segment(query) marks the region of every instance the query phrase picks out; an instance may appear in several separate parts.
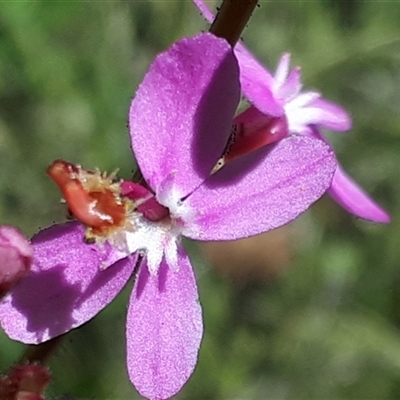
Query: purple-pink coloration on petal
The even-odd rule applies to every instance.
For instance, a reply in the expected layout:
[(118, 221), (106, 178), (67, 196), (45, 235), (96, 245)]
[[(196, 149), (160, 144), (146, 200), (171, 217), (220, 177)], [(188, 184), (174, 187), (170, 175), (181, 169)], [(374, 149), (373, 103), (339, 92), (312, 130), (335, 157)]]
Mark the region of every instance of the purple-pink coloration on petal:
[(345, 209), (354, 215), (364, 219), (379, 223), (388, 223), (392, 220), (386, 211), (370, 198), (368, 194), (360, 187), (344, 172), (340, 166), (338, 166), (333, 179), (332, 184), (328, 191), (331, 197)]
[[(378, 223), (389, 223), (391, 219), (388, 213), (380, 206), (357, 184), (347, 175), (339, 164), (338, 165), (334, 175), (331, 186), (328, 191), (331, 197), (347, 211), (358, 217)], [(327, 141), (316, 128), (312, 127), (307, 134), (308, 136), (317, 138), (326, 142)]]
[(182, 40), (176, 43), (166, 52), (159, 55), (151, 66), (137, 92), (129, 113), (129, 125), (133, 150), (144, 177), (151, 188), (156, 191), (169, 180), (180, 190), (179, 196), (184, 197), (200, 184), (209, 174), (223, 151), (229, 137), (233, 116), (239, 101), (240, 94), (238, 66), (229, 44), (224, 40), (215, 38), (212, 34), (202, 34), (192, 38)]
[[(307, 98), (301, 91), (300, 68), (296, 67), (290, 72), (290, 53), (285, 53), (281, 58), (274, 76), (264, 67), (255, 58), (242, 44), (238, 43), (234, 49), (240, 68), (240, 78), (243, 92), (249, 101), (262, 112), (269, 116), (279, 116), (285, 113), (289, 123), (289, 132), (294, 133), (302, 133), (306, 125), (311, 124), (324, 128), (339, 131), (345, 131), (351, 129), (351, 118), (343, 108), (322, 98), (318, 92), (314, 96), (308, 97), (309, 101), (299, 101), (299, 97)], [(192, 0), (210, 23), (215, 17), (203, 0)], [(301, 119), (304, 113), (309, 113), (306, 120)]]
[[(290, 133), (302, 134), (308, 125), (315, 125), (321, 128), (332, 129), (338, 131), (345, 131), (351, 129), (351, 118), (343, 108), (322, 98), (320, 94), (316, 92), (301, 92), (302, 86), (300, 80), (300, 68), (297, 67), (289, 72), (290, 55), (285, 53), (282, 57), (272, 82), (267, 85), (272, 93), (273, 97), (280, 105), (288, 120), (289, 128)], [(265, 97), (261, 95), (253, 98), (248, 98), (258, 109), (267, 115), (275, 115), (275, 107), (272, 111), (268, 109), (271, 101), (269, 96)], [(246, 80), (251, 73), (249, 69), (244, 71), (240, 60), (241, 54), (236, 52), (241, 70), (241, 81), (242, 79), (242, 74), (246, 74)], [(258, 82), (259, 74), (253, 76), (254, 83)]]
[[(188, 198), (188, 202), (197, 212), (197, 216), (184, 231), (185, 235), (194, 239), (205, 240), (228, 240), (251, 236), (281, 226), (295, 218), (304, 211), (314, 202), (319, 199), (329, 186), (336, 167), (336, 161), (330, 148), (321, 141), (314, 140), (304, 137), (297, 137), (293, 136), (285, 139), (270, 148), (264, 148), (255, 153), (234, 160), (211, 177)], [(249, 168), (249, 164), (258, 158), (260, 163), (255, 167)], [(244, 175), (240, 174), (244, 170), (250, 170)]]
[[(233, 160), (219, 170), (215, 168), (229, 144), (235, 111), (239, 101), (239, 69), (233, 51), (224, 39), (205, 33), (178, 42), (157, 57), (147, 73), (132, 102), (129, 114), (130, 141), (147, 186), (126, 182), (108, 183), (110, 208), (114, 200), (125, 207), (124, 224), (106, 233), (97, 244), (90, 245), (84, 242), (85, 228), (77, 222), (54, 226), (41, 232), (33, 238), (35, 258), (31, 273), (0, 305), (0, 321), (10, 337), (28, 343), (39, 343), (61, 334), (89, 320), (115, 297), (132, 274), (139, 252), (143, 259), (129, 304), (127, 322), (127, 361), (130, 378), (141, 394), (155, 400), (167, 399), (179, 391), (194, 370), (203, 331), (201, 313), (194, 275), (188, 258), (180, 244), (183, 235), (202, 240), (237, 239), (260, 233), (287, 223), (306, 210), (329, 186), (336, 167), (336, 160), (327, 144), (313, 137), (288, 137), (276, 142), (274, 135), (285, 136), (287, 122), (281, 106), (273, 99), (268, 107), (276, 108), (277, 116), (257, 119), (257, 124), (250, 123), (241, 133), (245, 136), (252, 130), (266, 129), (272, 144)], [(78, 182), (81, 193), (91, 192), (87, 181), (100, 178), (100, 173), (79, 175), (80, 168), (73, 168), (63, 185)], [(84, 205), (90, 210), (94, 194)]]
[(240, 80), (243, 94), (251, 103), (255, 104), (260, 111), (270, 116), (278, 117), (284, 115), (284, 110), (279, 100), (274, 95), (271, 89), (271, 85), (273, 82), (273, 78), (265, 68), (263, 68), (244, 46), (239, 43), (235, 46), (234, 51), (239, 63), (240, 73)]
[(27, 343), (37, 344), (59, 335), (89, 320), (113, 300), (128, 280), (132, 273), (136, 257), (124, 258), (111, 267), (104, 270), (100, 270), (116, 262), (121, 256), (108, 245), (102, 251), (96, 246), (83, 244), (84, 231), (83, 226), (74, 222), (70, 222), (63, 225), (55, 225), (42, 231), (33, 237), (34, 259), (30, 273), (0, 304), (0, 319), (2, 327), (11, 338)]
[(9, 226), (0, 226), (0, 299), (4, 295), (16, 284), (28, 274), (30, 270), (33, 254), (32, 247), (23, 234), (13, 227)]
[[(322, 128), (338, 132), (348, 131), (352, 125), (351, 118), (343, 108), (323, 98), (316, 92), (302, 92), (301, 75), (300, 67), (296, 67), (290, 70), (290, 53), (283, 54), (274, 75), (260, 65), (253, 55), (239, 43), (234, 49), (240, 66), (240, 78), (244, 94), (253, 106), (269, 117), (279, 115), (277, 110), (281, 107), (281, 113), (286, 116), (289, 134), (315, 136), (313, 130)], [(370, 198), (361, 188), (348, 178), (342, 169), (338, 169), (329, 192), (333, 199), (351, 213), (359, 217), (386, 224), (390, 219), (387, 213)], [(214, 16), (203, 0), (192, 0), (210, 23), (214, 20)], [(319, 138), (325, 141), (327, 140), (318, 133)]]
[(345, 110), (341, 107), (336, 104), (329, 101), (320, 97), (309, 103), (308, 107), (310, 111), (314, 113), (314, 118), (309, 120), (311, 124), (317, 125), (318, 123), (323, 128), (338, 132), (347, 131), (351, 129), (352, 125), (351, 119)]
[(179, 253), (179, 269), (175, 272), (170, 269), (166, 263), (162, 262), (158, 274), (154, 276), (150, 275), (146, 266), (142, 265), (130, 302), (127, 319), (127, 362), (130, 378), (139, 392), (144, 396), (151, 399), (164, 399), (169, 398), (179, 391), (192, 373), (197, 362), (197, 354), (202, 336), (202, 314), (197, 291), (195, 277), (189, 259), (182, 248)]

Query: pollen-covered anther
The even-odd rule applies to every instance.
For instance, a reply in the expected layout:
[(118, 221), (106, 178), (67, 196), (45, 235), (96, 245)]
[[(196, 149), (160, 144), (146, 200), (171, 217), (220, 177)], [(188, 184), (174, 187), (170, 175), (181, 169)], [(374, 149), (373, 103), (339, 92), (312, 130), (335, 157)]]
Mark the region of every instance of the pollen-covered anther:
[(116, 172), (108, 175), (97, 170), (93, 171), (83, 169), (81, 166), (75, 165), (62, 160), (57, 160), (46, 170), (51, 178), (56, 182), (60, 189), (71, 213), (87, 227), (85, 239), (90, 242), (94, 240), (98, 237), (105, 237), (109, 235), (119, 228), (124, 227), (127, 221), (127, 215), (135, 208), (131, 201), (121, 195), (120, 182), (115, 182)]

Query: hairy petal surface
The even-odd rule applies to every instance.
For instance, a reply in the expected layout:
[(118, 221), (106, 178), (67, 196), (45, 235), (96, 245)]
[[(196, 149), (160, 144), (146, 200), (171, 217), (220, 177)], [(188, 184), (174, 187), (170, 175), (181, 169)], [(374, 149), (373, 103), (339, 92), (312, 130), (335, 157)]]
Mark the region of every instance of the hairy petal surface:
[[(301, 71), (300, 67), (294, 67), (290, 72), (288, 76), (286, 81), (284, 82), (278, 87), (275, 86), (275, 90), (274, 91), (277, 97), (282, 101), (286, 102), (291, 99), (298, 95), (301, 91), (302, 87), (301, 80)], [(282, 59), (286, 56), (284, 55)]]
[(169, 268), (164, 259), (160, 266), (159, 273), (155, 276), (149, 274), (147, 266), (142, 264), (130, 301), (127, 318), (127, 362), (130, 379), (142, 396), (157, 400), (170, 398), (181, 389), (192, 373), (197, 362), (198, 353), (203, 331), (201, 307), (199, 303), (195, 277), (189, 260), (183, 249), (179, 248), (179, 268), (176, 272)]
[(388, 213), (381, 207), (359, 186), (346, 174), (342, 168), (338, 164), (338, 166), (333, 179), (332, 184), (328, 191), (331, 197), (344, 208), (344, 209), (358, 217), (379, 223), (389, 223), (391, 219)]
[(232, 120), (240, 97), (239, 74), (237, 62), (232, 50), (227, 42), (208, 33), (204, 33), (191, 38), (186, 38), (176, 43), (168, 50), (157, 57), (151, 66), (138, 90), (130, 108), (129, 121), (132, 148), (144, 177), (155, 192), (167, 182), (173, 181), (174, 186), (179, 188), (181, 197), (187, 195), (207, 177), (224, 149), (231, 131)]
[[(123, 287), (131, 275), (135, 264), (135, 256), (121, 259), (122, 255), (112, 250), (111, 246), (105, 245), (103, 249), (93, 245), (87, 245), (83, 243), (84, 231), (83, 226), (76, 222), (70, 222), (65, 224), (52, 226), (35, 235), (32, 241), (34, 252), (34, 259), (30, 274), (17, 285), (0, 303), (0, 321), (3, 328), (11, 338), (26, 343), (37, 344), (59, 335), (88, 321), (113, 300)], [(101, 266), (110, 268), (101, 270)]]
[(198, 211), (197, 216), (187, 223), (182, 234), (194, 239), (205, 240), (229, 240), (251, 236), (284, 225), (295, 218), (321, 197), (329, 187), (337, 164), (332, 149), (321, 140), (305, 137), (292, 136), (282, 140), (275, 145), (266, 147), (235, 160), (225, 166), (188, 197), (189, 205)]

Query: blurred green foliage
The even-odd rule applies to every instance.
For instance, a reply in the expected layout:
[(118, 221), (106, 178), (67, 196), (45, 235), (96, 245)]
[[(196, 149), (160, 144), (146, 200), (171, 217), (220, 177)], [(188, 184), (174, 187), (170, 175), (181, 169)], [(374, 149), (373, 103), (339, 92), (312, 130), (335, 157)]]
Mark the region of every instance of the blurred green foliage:
[[(332, 135), (333, 144), (343, 165), (394, 217), (389, 226), (378, 226), (353, 218), (326, 197), (295, 224), (303, 233), (299, 239), (295, 260), (285, 273), (266, 283), (245, 281), (238, 285), (214, 271), (194, 246), (191, 256), (197, 272), (201, 300), (204, 308), (205, 334), (196, 371), (178, 397), (185, 399), (398, 399), (400, 395), (400, 107), (400, 5), (394, 2), (322, 1), (262, 1), (244, 35), (245, 44), (270, 68), (274, 69), (281, 53), (291, 51), (294, 65), (302, 65), (304, 86), (321, 90), (325, 97), (342, 104), (353, 115), (354, 127), (350, 133)], [(64, 217), (65, 211), (59, 200), (60, 195), (45, 173), (46, 166), (56, 157), (109, 171), (119, 168), (121, 176), (129, 176), (135, 168), (126, 128), (127, 112), (131, 98), (154, 56), (179, 38), (207, 29), (207, 24), (189, 0), (74, 2), (53, 1), (0, 2), (0, 222), (18, 226), (28, 235)], [(53, 379), (48, 398), (59, 398), (63, 395), (81, 399), (130, 399), (138, 397), (127, 376), (125, 365), (124, 319), (129, 291), (128, 287), (113, 304), (92, 321), (69, 335), (51, 362)], [(0, 332), (0, 370), (6, 368), (19, 357), (22, 347)]]

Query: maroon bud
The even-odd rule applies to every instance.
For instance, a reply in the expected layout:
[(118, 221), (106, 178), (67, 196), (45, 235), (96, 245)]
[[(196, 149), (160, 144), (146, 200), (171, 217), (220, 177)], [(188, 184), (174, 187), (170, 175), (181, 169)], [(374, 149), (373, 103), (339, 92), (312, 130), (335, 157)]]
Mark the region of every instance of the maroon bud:
[(24, 391), (37, 394), (41, 394), (46, 388), (50, 381), (50, 374), (47, 368), (41, 365), (37, 364), (28, 364), (26, 365), (19, 365), (13, 368), (9, 374), (9, 376), (12, 380), (16, 380), (18, 383), (18, 390), (22, 392)]
[(14, 400), (18, 389), (18, 383), (14, 381), (8, 376), (2, 376), (4, 377), (0, 377), (0, 399), (3, 400)]
[(268, 116), (262, 113), (254, 106), (250, 106), (247, 110), (236, 116), (233, 122), (234, 126), (231, 142), (228, 146), (227, 150), (223, 157), (224, 163), (231, 161), (236, 158), (249, 153), (267, 145), (275, 143), (281, 140), (288, 135), (288, 126), (286, 117), (284, 114), (280, 117)]
[(27, 364), (25, 365), (18, 365), (12, 368), (8, 374), (0, 379), (0, 400), (45, 400), (42, 394), (50, 381), (50, 374), (47, 368), (41, 365), (35, 364)]

